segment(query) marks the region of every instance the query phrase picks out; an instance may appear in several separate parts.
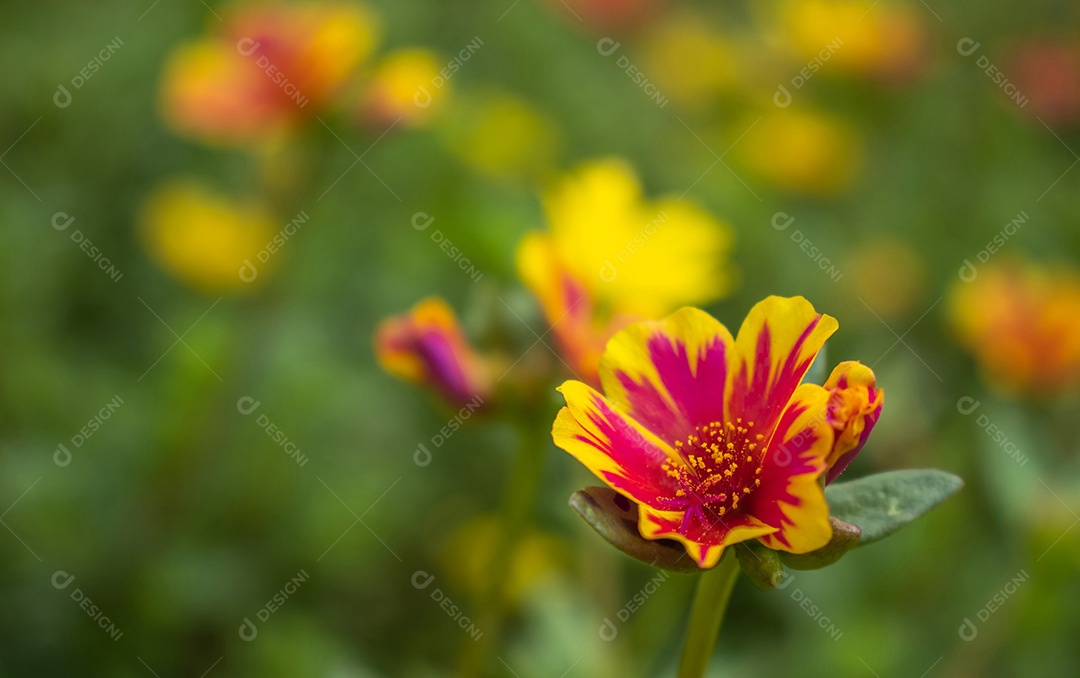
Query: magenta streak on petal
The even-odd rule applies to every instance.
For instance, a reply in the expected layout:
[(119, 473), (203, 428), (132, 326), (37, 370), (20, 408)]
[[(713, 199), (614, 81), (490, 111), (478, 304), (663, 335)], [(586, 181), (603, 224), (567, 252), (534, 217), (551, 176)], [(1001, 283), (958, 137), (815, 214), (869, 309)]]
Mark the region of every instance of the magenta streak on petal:
[(455, 349), (446, 335), (438, 331), (424, 331), (415, 339), (415, 349), (423, 360), (430, 376), (434, 383), (453, 399), (462, 402), (468, 401), (474, 395)]
[(723, 421), (723, 400), (727, 374), (727, 346), (721, 337), (717, 336), (700, 348), (697, 357), (696, 372), (692, 370), (688, 347), (681, 341), (673, 342), (664, 334), (655, 334), (648, 342), (649, 353), (663, 384), (681, 412), (686, 416), (691, 426)]
[[(788, 489), (791, 478), (816, 471), (817, 466), (813, 463), (817, 456), (810, 453), (819, 438), (813, 428), (804, 428), (785, 441), (779, 442), (775, 437), (764, 459), (761, 476), (762, 484), (749, 498), (751, 504), (744, 509), (747, 514), (754, 516), (766, 524), (781, 529), (773, 537), (785, 545), (789, 545), (782, 535), (783, 526), (791, 523), (782, 512), (782, 504), (800, 506), (801, 499), (791, 494)], [(777, 428), (778, 433), (786, 431), (807, 409), (805, 405), (797, 404), (785, 411)]]
[(565, 327), (564, 331), (570, 331), (570, 328), (576, 324), (587, 324), (593, 316), (592, 304), (587, 292), (584, 288), (575, 278), (563, 272), (560, 277), (564, 309), (559, 317), (547, 318), (557, 336), (561, 327)]
[(587, 415), (588, 419), (597, 430), (598, 436), (587, 438), (579, 435), (578, 439), (591, 445), (611, 459), (618, 466), (619, 473), (604, 473), (604, 479), (625, 490), (637, 501), (661, 510), (672, 510), (670, 501), (674, 499), (675, 487), (672, 480), (661, 467), (668, 456), (653, 443), (649, 441), (602, 400), (594, 396), (591, 402), (596, 411), (590, 410)]
[(681, 340), (674, 343), (665, 335), (656, 333), (647, 342), (650, 359), (656, 368), (662, 384), (670, 395), (674, 405), (664, 398), (656, 384), (645, 378), (639, 382), (625, 372), (618, 371), (614, 374), (625, 391), (629, 410), (634, 419), (663, 440), (670, 442), (684, 440), (693, 432), (695, 426), (723, 421), (723, 391), (726, 380), (727, 365), (726, 346), (722, 338), (716, 337), (700, 350), (695, 374), (691, 369), (687, 347)]
[(562, 354), (572, 360), (581, 349), (577, 342), (584, 332), (588, 332), (588, 324), (592, 316), (592, 305), (584, 288), (571, 276), (564, 272), (560, 274), (560, 285), (562, 298), (563, 310), (544, 308), (545, 314), (559, 312), (558, 316), (547, 316), (547, 322)]
[[(561, 275), (561, 282), (563, 294), (563, 298), (568, 314), (580, 316), (583, 312), (587, 310), (587, 306), (579, 309), (581, 303), (586, 297), (584, 290), (572, 276), (565, 273)], [(558, 321), (558, 318), (551, 318), (552, 322)]]
[(780, 368), (773, 375), (772, 366), (774, 358), (771, 354), (771, 332), (766, 321), (759, 333), (755, 356), (754, 371), (752, 383), (748, 377), (748, 365), (743, 364), (734, 382), (731, 404), (732, 417), (742, 417), (759, 425), (762, 430), (773, 430), (778, 419), (813, 361), (815, 354), (799, 361), (799, 353), (823, 316), (817, 315), (808, 325), (795, 342)]
[(620, 490), (631, 496), (635, 501), (661, 511), (683, 511), (692, 507), (692, 502), (686, 498), (675, 497), (673, 492), (658, 493), (656, 487), (649, 482), (611, 472), (602, 472), (603, 479), (615, 489)]
[(647, 379), (637, 382), (626, 372), (618, 371), (614, 374), (625, 391), (630, 414), (647, 429), (662, 439), (671, 442), (685, 439), (692, 429), (683, 412), (673, 410), (652, 382)]
[(681, 535), (690, 541), (710, 547), (719, 545), (733, 528), (747, 525), (751, 523), (746, 514), (740, 512), (726, 514), (722, 519), (710, 512), (706, 513), (701, 507), (695, 505), (688, 508), (683, 516), (676, 520), (655, 516), (651, 517), (660, 527), (662, 533), (669, 534), (673, 533)]

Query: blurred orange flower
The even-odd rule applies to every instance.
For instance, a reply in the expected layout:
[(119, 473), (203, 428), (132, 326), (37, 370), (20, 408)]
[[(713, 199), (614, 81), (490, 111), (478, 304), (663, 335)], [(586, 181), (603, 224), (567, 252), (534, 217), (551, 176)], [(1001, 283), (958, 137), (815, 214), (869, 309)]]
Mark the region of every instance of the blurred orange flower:
[(404, 380), (433, 388), (454, 406), (484, 406), (495, 388), (489, 363), (475, 352), (460, 326), (452, 308), (442, 298), (432, 297), (420, 302), (408, 312), (384, 320), (377, 328), (375, 334), (375, 349), (378, 362), (389, 373)]
[(216, 293), (243, 288), (254, 278), (243, 279), (240, 272), (246, 261), (254, 261), (275, 233), (275, 223), (269, 211), (258, 203), (237, 200), (223, 196), (192, 180), (174, 180), (158, 188), (145, 200), (139, 215), (139, 228), (145, 247), (158, 265), (184, 282), (199, 290)]
[(609, 159), (587, 163), (557, 184), (543, 200), (550, 230), (526, 234), (517, 248), (517, 268), (524, 283), (536, 295), (568, 366), (585, 381), (597, 384), (599, 361), (609, 337), (630, 321), (661, 316), (684, 304), (702, 304), (718, 299), (732, 288), (735, 276), (727, 258), (733, 236), (729, 227), (690, 201), (671, 197), (648, 203), (632, 168), (621, 160)]
[(979, 266), (972, 282), (956, 282), (948, 298), (948, 316), (961, 345), (973, 354), (986, 379), (1008, 391), (1036, 396), (1049, 396), (1080, 386), (1080, 272), (1070, 267), (1041, 265), (1025, 260), (1018, 259)]
[(305, 116), (313, 115), (333, 96), (356, 67), (372, 52), (376, 38), (375, 17), (356, 3), (330, 1), (298, 4), (275, 2), (235, 5), (225, 11), (224, 25), (218, 32), (178, 47), (167, 60), (162, 80), (161, 109), (168, 125), (177, 133), (209, 143), (232, 145), (262, 141), (284, 132)]

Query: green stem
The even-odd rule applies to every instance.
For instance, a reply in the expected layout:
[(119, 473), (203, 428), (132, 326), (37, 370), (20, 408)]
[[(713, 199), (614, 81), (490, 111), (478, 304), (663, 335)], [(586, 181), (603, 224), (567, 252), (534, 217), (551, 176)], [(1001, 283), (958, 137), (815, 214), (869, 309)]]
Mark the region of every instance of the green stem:
[(740, 568), (734, 553), (729, 551), (716, 567), (700, 575), (691, 610), (686, 641), (683, 651), (678, 674), (679, 678), (700, 678), (705, 675)]
[(541, 480), (547, 437), (536, 432), (534, 426), (521, 423), (519, 427), (520, 448), (509, 477), (500, 511), (497, 531), (485, 569), (484, 585), (478, 597), (478, 627), (482, 634), (477, 640), (467, 636), (459, 672), (461, 677), (482, 676), (498, 645), (501, 628), (505, 614), (506, 589), (513, 565), (513, 555), (519, 542), (529, 523), (529, 518)]

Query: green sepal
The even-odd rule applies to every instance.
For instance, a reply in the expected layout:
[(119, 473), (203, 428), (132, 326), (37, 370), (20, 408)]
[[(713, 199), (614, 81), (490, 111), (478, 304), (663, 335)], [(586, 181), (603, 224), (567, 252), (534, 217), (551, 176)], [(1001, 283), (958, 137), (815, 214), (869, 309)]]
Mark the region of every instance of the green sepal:
[(774, 589), (784, 578), (784, 568), (779, 552), (767, 548), (755, 539), (728, 547), (735, 549), (742, 571), (749, 581), (759, 590), (766, 591)]
[(642, 538), (638, 529), (638, 505), (609, 488), (593, 486), (574, 492), (569, 499), (569, 504), (590, 526), (610, 543), (624, 553), (651, 566), (680, 573), (696, 573), (702, 571), (678, 542), (666, 539), (650, 540)]

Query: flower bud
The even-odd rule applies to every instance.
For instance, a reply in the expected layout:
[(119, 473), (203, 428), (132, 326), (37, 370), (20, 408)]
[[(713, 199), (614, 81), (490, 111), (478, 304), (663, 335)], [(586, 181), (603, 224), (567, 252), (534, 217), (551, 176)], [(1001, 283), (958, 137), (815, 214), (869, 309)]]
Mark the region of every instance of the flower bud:
[(453, 311), (444, 300), (432, 297), (421, 302), (408, 312), (384, 320), (376, 330), (375, 339), (376, 356), (381, 366), (389, 373), (407, 381), (430, 386), (438, 391), (452, 404), (485, 403), (494, 387), (488, 365), (484, 359), (475, 353), (464, 334)]
[(827, 420), (836, 433), (833, 449), (827, 460), (828, 472), (826, 482), (830, 483), (847, 467), (864, 445), (880, 415), (883, 403), (884, 391), (876, 387), (876, 380), (873, 371), (857, 361), (847, 361), (841, 363), (835, 368), (823, 387), (830, 392), (826, 413)]

